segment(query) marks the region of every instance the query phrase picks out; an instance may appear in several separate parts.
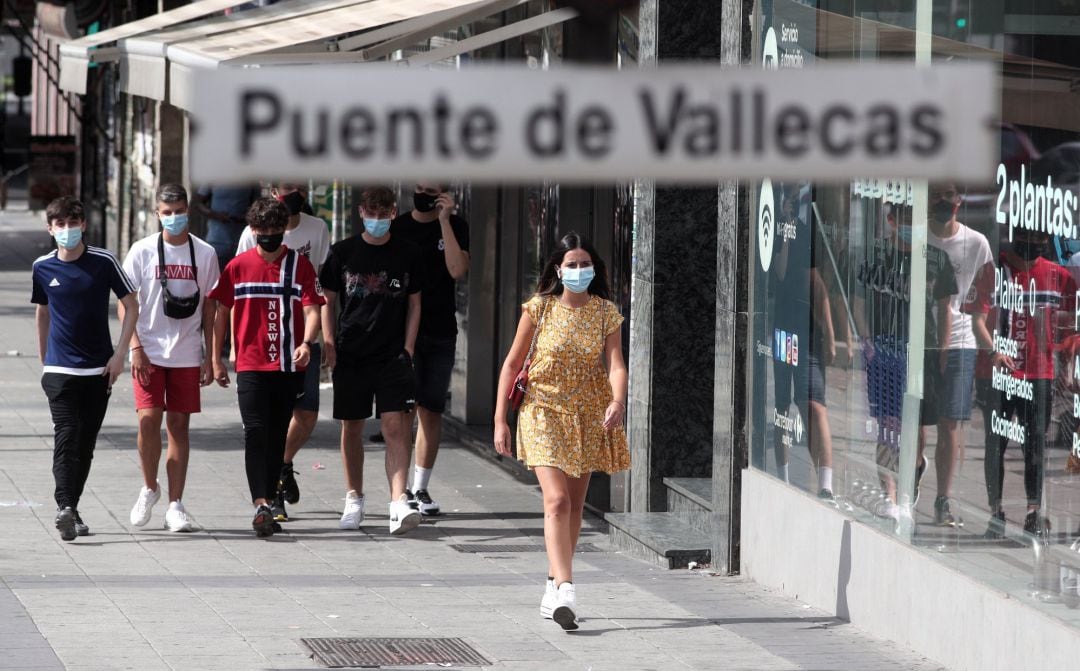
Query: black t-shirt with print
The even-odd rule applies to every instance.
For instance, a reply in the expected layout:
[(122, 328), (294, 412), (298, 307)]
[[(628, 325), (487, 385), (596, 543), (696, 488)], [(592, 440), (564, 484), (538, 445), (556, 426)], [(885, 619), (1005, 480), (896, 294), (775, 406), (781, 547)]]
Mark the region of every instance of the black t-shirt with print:
[[(457, 332), (456, 309), (456, 282), (447, 271), (441, 225), (437, 219), (431, 222), (417, 222), (410, 212), (396, 217), (391, 224), (391, 236), (407, 239), (420, 247), (427, 275), (422, 300), (421, 321), (419, 331), (421, 335), (439, 338), (453, 337)], [(450, 225), (462, 251), (469, 251), (469, 231), (467, 221), (456, 215), (450, 215)]]
[(334, 244), (320, 274), (321, 287), (337, 294), (339, 307), (336, 348), (343, 363), (366, 363), (389, 360), (399, 355), (404, 349), (408, 296), (421, 291), (423, 284), (423, 263), (419, 248), (407, 240), (391, 235), (390, 241), (382, 245), (371, 245), (359, 235)]
[[(866, 313), (867, 325), (873, 337), (893, 337), (900, 343), (910, 342), (909, 316), (911, 252), (900, 248), (891, 242), (885, 242), (876, 247), (872, 261), (866, 261), (859, 267), (858, 280), (866, 292)], [(940, 349), (943, 344), (938, 342), (937, 323), (937, 304), (939, 300), (952, 297), (959, 291), (953, 267), (946, 253), (939, 248), (928, 245), (926, 260), (926, 305), (924, 343), (925, 349)]]

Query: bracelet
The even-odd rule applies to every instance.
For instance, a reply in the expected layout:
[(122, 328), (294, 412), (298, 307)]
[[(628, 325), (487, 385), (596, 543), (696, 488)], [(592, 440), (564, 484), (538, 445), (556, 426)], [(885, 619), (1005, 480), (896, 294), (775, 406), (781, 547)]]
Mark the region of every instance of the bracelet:
[(626, 405), (622, 402), (614, 399), (610, 402), (612, 403), (619, 404), (625, 411), (626, 407)]
[(137, 347), (129, 348), (129, 352), (133, 352), (138, 350), (142, 350), (143, 348), (143, 346), (135, 346)]

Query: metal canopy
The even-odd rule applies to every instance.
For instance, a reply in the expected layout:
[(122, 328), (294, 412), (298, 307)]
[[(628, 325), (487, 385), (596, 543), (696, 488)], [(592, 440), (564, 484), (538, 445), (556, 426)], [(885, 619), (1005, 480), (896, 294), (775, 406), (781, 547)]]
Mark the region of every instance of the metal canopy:
[(115, 27), (65, 43), (60, 46), (60, 87), (65, 90), (81, 94), (86, 94), (87, 76), (90, 62), (103, 62), (116, 59), (119, 53), (113, 49), (104, 50), (95, 48), (130, 37), (211, 15), (242, 4), (240, 0), (198, 0), (187, 5)]
[[(491, 5), (495, 0), (370, 0), (358, 4), (309, 14), (301, 17), (254, 26), (168, 46), (165, 53), (169, 62), (169, 85), (168, 98), (171, 103), (185, 109), (192, 108), (192, 80), (195, 72), (230, 65), (256, 66), (262, 63), (254, 56), (268, 54), (304, 44), (428, 16), (435, 12)], [(317, 62), (306, 58), (303, 62)]]
[(121, 91), (158, 100), (166, 100), (167, 74), (166, 52), (169, 45), (185, 42), (303, 17), (320, 12), (359, 5), (372, 0), (286, 0), (269, 6), (256, 8), (230, 15), (217, 17), (122, 40), (119, 45), (120, 83)]

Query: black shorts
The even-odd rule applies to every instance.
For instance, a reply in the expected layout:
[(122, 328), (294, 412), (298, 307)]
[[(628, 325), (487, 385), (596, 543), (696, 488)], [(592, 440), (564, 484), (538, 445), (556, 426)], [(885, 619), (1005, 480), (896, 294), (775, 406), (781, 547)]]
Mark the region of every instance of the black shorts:
[(420, 336), (417, 341), (413, 361), (415, 370), (417, 389), (416, 400), (418, 405), (432, 412), (441, 413), (445, 410), (447, 397), (454, 365), (456, 349), (456, 336), (438, 338)]
[(320, 407), (320, 393), (319, 386), (320, 382), (321, 346), (318, 342), (310, 345), (310, 360), (304, 373), (302, 395), (298, 398), (294, 409), (314, 412), (318, 412)]
[(794, 366), (774, 360), (775, 402), (774, 406), (782, 415), (790, 408), (792, 397), (805, 417), (808, 410), (808, 401), (812, 401), (826, 407), (826, 381), (825, 370), (817, 356), (811, 352), (800, 365)]
[(372, 406), (374, 401), (376, 417), (388, 412), (411, 412), (415, 405), (415, 377), (410, 357), (403, 351), (398, 357), (380, 362), (356, 364), (339, 358), (332, 373), (334, 395), (333, 416), (339, 420), (362, 420), (372, 416)]

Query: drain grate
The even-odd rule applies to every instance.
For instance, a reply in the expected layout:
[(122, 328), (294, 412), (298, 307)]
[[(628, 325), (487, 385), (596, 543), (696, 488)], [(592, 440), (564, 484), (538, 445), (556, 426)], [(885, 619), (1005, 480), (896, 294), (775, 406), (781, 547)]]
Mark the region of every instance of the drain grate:
[(317, 662), (329, 668), (376, 668), (390, 666), (441, 665), (486, 666), (492, 663), (461, 638), (305, 638), (300, 641), (313, 653)]
[[(505, 545), (479, 543), (477, 544), (451, 544), (450, 547), (459, 552), (464, 553), (514, 553), (537, 552), (545, 552), (545, 546), (537, 544)], [(600, 552), (601, 550), (592, 544), (588, 543), (582, 543), (577, 546), (576, 552)]]

